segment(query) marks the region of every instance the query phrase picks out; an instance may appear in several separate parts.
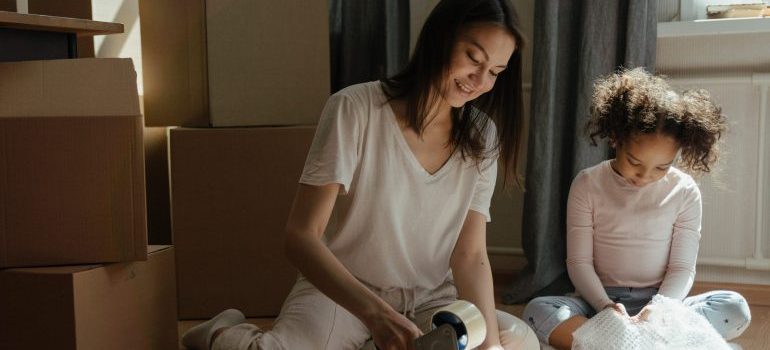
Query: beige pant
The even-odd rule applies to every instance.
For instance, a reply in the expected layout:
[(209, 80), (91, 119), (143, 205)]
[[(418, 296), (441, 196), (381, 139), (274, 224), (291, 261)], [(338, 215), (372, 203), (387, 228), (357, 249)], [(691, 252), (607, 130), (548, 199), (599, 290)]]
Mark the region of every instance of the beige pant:
[[(250, 324), (242, 324), (223, 331), (212, 343), (212, 350), (270, 350), (279, 349), (292, 350), (321, 349), (340, 350), (375, 349), (369, 331), (359, 319), (324, 295), (308, 281), (301, 277), (294, 286), (284, 305), (271, 331), (264, 332)], [(434, 311), (455, 301), (458, 295), (453, 284), (447, 282), (433, 291), (422, 289), (400, 289), (382, 290), (370, 287), (377, 294), (390, 305), (413, 321), (424, 333), (431, 329), (431, 317)], [(497, 315), (501, 340), (506, 349), (539, 349), (539, 344), (533, 331), (521, 320), (507, 313), (498, 310)]]

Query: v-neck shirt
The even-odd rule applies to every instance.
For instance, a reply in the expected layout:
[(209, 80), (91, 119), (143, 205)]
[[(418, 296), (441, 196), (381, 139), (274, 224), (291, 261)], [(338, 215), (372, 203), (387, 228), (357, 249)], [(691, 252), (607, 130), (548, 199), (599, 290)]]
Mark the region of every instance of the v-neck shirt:
[(478, 212), (490, 220), (489, 208), (497, 174), (497, 151), (491, 151), (496, 142), (495, 125), (479, 111), (476, 120), (486, 121), (482, 139), (490, 155), (479, 164), (469, 156), (464, 158), (457, 152), (453, 153), (440, 169), (432, 174), (425, 170), (409, 146), (379, 81), (350, 86), (332, 95), (324, 108), (299, 182), (310, 185), (341, 184), (341, 193), (336, 202), (337, 225), (326, 232), (324, 240), (331, 251), (353, 275), (371, 285), (381, 288), (434, 288), (451, 277), (449, 260), (469, 209)]

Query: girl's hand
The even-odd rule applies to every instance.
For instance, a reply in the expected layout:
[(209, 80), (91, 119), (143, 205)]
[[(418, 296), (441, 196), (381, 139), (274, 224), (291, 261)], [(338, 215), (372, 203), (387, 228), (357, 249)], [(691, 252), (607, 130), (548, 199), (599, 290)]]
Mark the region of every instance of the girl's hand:
[(648, 304), (636, 315), (632, 317), (631, 316), (631, 320), (635, 322), (639, 322), (646, 321), (649, 317), (651, 313), (655, 310), (655, 306), (653, 305)]
[(367, 326), (371, 333), (375, 344), (379, 350), (414, 350), (414, 340), (423, 334), (420, 330), (414, 323), (404, 316), (391, 309), (379, 313), (370, 319)]
[(616, 312), (622, 316), (629, 317), (624, 305), (621, 303), (610, 303), (605, 306), (604, 309), (611, 308), (615, 310)]

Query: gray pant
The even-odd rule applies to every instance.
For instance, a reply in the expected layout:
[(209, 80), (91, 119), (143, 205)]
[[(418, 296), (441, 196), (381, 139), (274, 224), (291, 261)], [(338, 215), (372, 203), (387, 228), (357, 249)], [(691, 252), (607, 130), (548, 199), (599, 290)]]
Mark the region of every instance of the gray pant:
[[(737, 337), (746, 329), (750, 322), (751, 318), (749, 307), (744, 297), (733, 291), (712, 291), (684, 299), (683, 303), (705, 317), (720, 334), (727, 340)], [(529, 302), (524, 311), (523, 318), (533, 329), (541, 342), (547, 344), (551, 333), (559, 324), (575, 316), (583, 316), (589, 318), (595, 315), (596, 311), (581, 297), (561, 296), (537, 297)], [(614, 302), (623, 304), (630, 316), (636, 315), (652, 298), (657, 292), (658, 288), (605, 287), (605, 291)]]

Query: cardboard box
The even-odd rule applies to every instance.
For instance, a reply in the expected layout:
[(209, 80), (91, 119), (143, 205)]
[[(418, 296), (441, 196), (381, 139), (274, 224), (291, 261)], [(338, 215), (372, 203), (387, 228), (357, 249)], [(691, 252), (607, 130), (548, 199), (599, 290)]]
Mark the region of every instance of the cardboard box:
[(207, 2), (206, 10), (209, 96), (210, 118), (214, 126), (282, 125), (316, 124), (330, 91), (330, 67), (328, 9), (328, 1), (287, 0), (279, 1), (217, 0)]
[(206, 60), (205, 25), (205, 0), (153, 0), (151, 1), (139, 1), (139, 12), (141, 36), (144, 92), (143, 97), (146, 126), (209, 126)]
[(287, 127), (281, 128), (175, 129), (171, 130), (172, 223), (175, 246), (177, 250), (177, 274), (179, 289), (179, 319), (198, 319), (211, 317), (227, 308), (238, 308), (250, 317), (267, 317), (277, 315), (284, 300), (296, 280), (297, 273), (284, 256), (283, 244), (284, 230), (307, 153), (314, 134), (314, 127)]
[(265, 126), (315, 124), (330, 92), (330, 67), (328, 1), (284, 0), (280, 1), (225, 0), (209, 1), (157, 0), (140, 2), (144, 80), (145, 117), (148, 126), (187, 126), (194, 127)]
[(113, 350), (165, 350), (178, 348), (177, 334), (176, 293), (174, 270), (174, 249), (168, 246), (151, 246), (147, 261), (104, 265), (90, 265), (9, 269), (0, 271), (0, 349), (23, 350), (27, 349), (94, 350), (108, 349)]
[(142, 119), (139, 109), (135, 72), (129, 59), (70, 59), (62, 60), (0, 63), (0, 208), (0, 267), (42, 266), (144, 260), (147, 256), (147, 240)]

